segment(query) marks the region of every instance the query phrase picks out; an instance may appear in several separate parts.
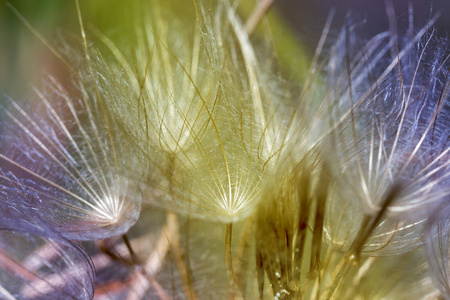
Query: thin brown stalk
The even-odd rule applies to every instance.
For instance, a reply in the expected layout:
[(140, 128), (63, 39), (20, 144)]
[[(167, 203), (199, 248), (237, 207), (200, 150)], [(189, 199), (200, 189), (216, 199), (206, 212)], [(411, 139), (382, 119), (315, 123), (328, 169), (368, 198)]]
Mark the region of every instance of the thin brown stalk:
[(192, 283), (190, 267), (187, 256), (186, 258), (184, 254), (180, 244), (179, 233), (179, 228), (178, 219), (176, 215), (170, 212), (167, 216), (168, 220), (167, 220), (170, 227), (172, 228), (173, 232), (178, 232), (172, 236), (172, 240), (170, 241), (170, 245), (174, 254), (176, 260), (177, 266), (179, 270), (183, 285), (184, 290), (186, 295), (189, 299), (193, 300), (197, 299), (197, 297), (194, 290), (193, 291)]
[(252, 233), (253, 229), (253, 218), (250, 218), (246, 221), (244, 229), (241, 236), (238, 250), (235, 256), (235, 259), (233, 265), (235, 277), (235, 280), (241, 292), (245, 290), (245, 286), (246, 282), (245, 277), (245, 273), (247, 269), (249, 261), (249, 257), (248, 253), (250, 248), (250, 241), (251, 241), (250, 237)]
[(232, 243), (232, 223), (226, 224), (225, 245), (225, 262), (228, 276), (229, 286), (229, 292), (228, 296), (230, 300), (232, 299), (234, 300), (239, 299), (237, 300), (243, 299), (243, 297), (239, 290), (238, 286), (235, 279), (235, 274), (233, 270), (232, 255), (231, 247)]
[(261, 0), (252, 13), (246, 22), (245, 27), (246, 31), (249, 36), (252, 35), (256, 28), (268, 11), (274, 2), (274, 0)]

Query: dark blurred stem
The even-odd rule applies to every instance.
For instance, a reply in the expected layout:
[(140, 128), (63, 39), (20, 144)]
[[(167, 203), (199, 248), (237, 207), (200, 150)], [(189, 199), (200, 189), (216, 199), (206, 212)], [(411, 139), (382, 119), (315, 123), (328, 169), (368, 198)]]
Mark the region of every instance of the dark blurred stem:
[(246, 22), (245, 26), (248, 36), (252, 35), (256, 28), (272, 5), (274, 1), (275, 0), (261, 0), (250, 16)]
[(130, 257), (133, 264), (138, 264), (138, 260), (135, 252), (132, 247), (130, 242), (126, 234), (125, 234), (121, 236), (130, 254)]
[[(264, 280), (265, 282), (264, 273), (264, 267), (262, 254), (258, 249), (256, 252), (256, 262), (258, 287), (258, 294), (259, 300), (263, 300), (264, 298)], [(258, 244), (257, 242), (257, 246), (258, 248)]]

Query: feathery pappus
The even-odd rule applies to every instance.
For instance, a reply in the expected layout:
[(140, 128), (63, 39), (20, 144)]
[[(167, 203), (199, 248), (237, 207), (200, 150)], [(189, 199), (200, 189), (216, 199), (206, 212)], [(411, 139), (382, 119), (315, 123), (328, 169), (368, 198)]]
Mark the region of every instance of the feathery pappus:
[[(124, 70), (122, 80), (128, 82), (124, 91), (121, 86), (108, 97), (108, 105), (135, 147), (139, 149), (147, 159), (148, 177), (147, 181), (148, 191), (144, 201), (179, 213), (186, 213), (199, 217), (227, 222), (239, 220), (251, 213), (260, 197), (259, 193), (282, 149), (286, 133), (282, 125), (276, 122), (281, 109), (280, 100), (266, 82), (271, 77), (258, 60), (244, 27), (231, 4), (223, 0), (216, 3), (185, 3), (181, 18), (171, 10), (171, 4), (162, 4), (144, 8), (147, 12), (143, 19), (136, 22), (133, 38), (134, 47), (131, 59), (126, 59), (122, 53), (104, 37), (104, 41), (117, 60), (117, 68)], [(102, 82), (106, 89), (116, 84), (107, 80), (112, 77), (105, 76)], [(106, 66), (110, 73), (117, 73)], [(182, 21), (189, 17), (190, 22)], [(134, 65), (140, 66), (135, 71)]]
[(16, 101), (10, 101), (9, 108), (3, 110), (0, 160), (1, 158), (2, 216), (1, 227), (13, 230), (23, 230), (32, 233), (50, 237), (63, 237), (76, 240), (95, 240), (125, 233), (137, 220), (140, 209), (141, 195), (126, 172), (125, 166), (130, 167), (133, 161), (119, 152), (121, 146), (115, 141), (118, 137), (114, 132), (112, 123), (108, 123), (108, 117), (96, 108), (88, 106), (89, 96), (88, 91), (80, 90), (80, 98), (74, 100), (53, 77), (48, 77), (45, 90), (35, 90), (37, 98), (35, 111), (21, 107)]
[[(50, 75), (45, 76), (43, 87), (34, 89), (35, 97), (26, 104), (6, 97), (0, 117), (0, 296), (6, 299), (301, 299), (449, 299), (449, 163), (450, 119), (448, 50), (433, 28), (434, 18), (416, 31), (381, 33), (364, 42), (350, 21), (333, 39), (332, 13), (327, 21), (309, 71), (302, 82), (290, 82), (278, 66), (277, 53), (269, 45), (281, 37), (271, 36), (271, 27), (279, 24), (264, 18), (271, 1), (262, 0), (246, 23), (237, 1), (132, 1), (127, 7), (126, 35), (117, 39), (85, 22), (83, 1), (74, 0), (81, 33), (77, 47), (64, 41), (58, 49), (39, 37), (70, 70), (72, 90)], [(254, 18), (265, 35), (257, 35)], [(21, 18), (21, 14), (10, 4), (11, 9)]]
[[(431, 212), (450, 196), (448, 186), (450, 171), (448, 161), (450, 131), (449, 127), (448, 56), (444, 49), (445, 41), (437, 39), (435, 31), (425, 26), (415, 35), (410, 34), (405, 38), (383, 34), (378, 35), (368, 42), (360, 53), (351, 54), (352, 37), (348, 31), (343, 32), (341, 39), (343, 50), (336, 48), (330, 67), (335, 93), (337, 117), (336, 133), (332, 138), (336, 155), (342, 163), (334, 165), (340, 168), (336, 173), (339, 183), (338, 198), (333, 205), (353, 207), (354, 212), (346, 212), (345, 216), (333, 208), (329, 212), (334, 215), (329, 221), (340, 219), (345, 222), (362, 218), (364, 213), (375, 214), (385, 208), (388, 219), (384, 220), (375, 231), (373, 243), (368, 251), (382, 248), (381, 252), (406, 251), (423, 243), (423, 232)], [(356, 232), (349, 227), (348, 231), (339, 230), (333, 232), (335, 242), (342, 245)], [(396, 194), (388, 203), (384, 203), (388, 194)]]

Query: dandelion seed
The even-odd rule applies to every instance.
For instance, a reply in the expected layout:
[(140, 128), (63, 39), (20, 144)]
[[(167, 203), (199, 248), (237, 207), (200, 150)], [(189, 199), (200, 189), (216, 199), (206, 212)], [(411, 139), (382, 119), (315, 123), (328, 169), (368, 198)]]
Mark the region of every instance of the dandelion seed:
[[(378, 225), (376, 217), (360, 221), (353, 220), (352, 225), (358, 233), (357, 237), (349, 236), (347, 242), (352, 245), (347, 248), (327, 243), (327, 228), (322, 222), (328, 221), (328, 202), (333, 201), (332, 180), (323, 165), (313, 166), (314, 159), (308, 158), (295, 168), (281, 169), (279, 178), (283, 178), (269, 187), (265, 200), (260, 203), (256, 218), (255, 240), (258, 288), (260, 298), (295, 299), (299, 298), (310, 299), (392, 299), (414, 297), (424, 298), (436, 293), (429, 275), (425, 256), (422, 249), (391, 257), (370, 257), (377, 252), (366, 250), (371, 247), (371, 230), (366, 229)], [(270, 283), (271, 291), (267, 289), (266, 282)]]
[[(342, 200), (330, 201), (330, 223), (339, 223), (348, 230), (336, 229), (330, 233), (332, 241), (342, 248), (356, 233), (350, 224), (363, 218), (362, 212), (373, 215), (380, 211), (383, 200), (394, 186), (399, 185), (399, 192), (387, 209), (388, 218), (383, 218), (373, 234), (366, 250), (388, 254), (406, 251), (421, 244), (426, 219), (432, 208), (449, 195), (448, 182), (450, 178), (450, 170), (447, 158), (449, 151), (449, 104), (448, 97), (447, 58), (443, 48), (443, 42), (434, 37), (435, 32), (424, 27), (414, 36), (406, 41), (398, 36), (378, 35), (366, 44), (362, 51), (352, 56), (351, 33), (347, 31), (343, 35), (341, 44), (337, 44), (331, 67), (337, 103), (338, 118), (334, 146), (338, 153), (340, 164), (337, 175), (342, 183), (337, 192)], [(347, 51), (343, 57), (340, 51)], [(343, 214), (342, 207), (347, 208)]]
[(112, 127), (106, 127), (108, 117), (92, 110), (87, 101), (91, 92), (80, 85), (80, 98), (73, 99), (53, 78), (49, 77), (45, 92), (35, 90), (41, 111), (33, 111), (25, 109), (12, 100), (11, 107), (5, 111), (2, 124), (0, 163), (1, 208), (2, 212), (1, 227), (13, 230), (24, 230), (28, 232), (45, 236), (64, 237), (79, 240), (99, 239), (124, 233), (138, 219), (140, 207), (140, 195), (131, 177), (127, 177), (126, 169), (132, 166), (133, 160), (126, 158), (126, 153), (121, 150), (118, 138)]
[[(260, 188), (273, 161), (277, 160), (284, 137), (281, 127), (273, 120), (279, 106), (273, 98), (273, 91), (268, 91), (253, 49), (244, 28), (231, 7), (224, 3), (210, 8), (207, 4), (198, 2), (196, 12), (189, 6), (181, 18), (164, 10), (165, 5), (156, 5), (152, 17), (142, 20), (147, 27), (136, 33), (135, 62), (139, 67), (137, 71), (107, 39), (103, 38), (124, 70), (125, 80), (132, 83), (130, 91), (122, 92), (123, 97), (109, 97), (109, 105), (133, 143), (148, 159), (149, 176), (147, 183), (150, 188), (145, 200), (154, 205), (162, 206), (167, 209), (210, 219), (219, 219), (226, 222), (235, 221), (249, 214), (258, 201)], [(106, 76), (103, 85), (112, 86)]]

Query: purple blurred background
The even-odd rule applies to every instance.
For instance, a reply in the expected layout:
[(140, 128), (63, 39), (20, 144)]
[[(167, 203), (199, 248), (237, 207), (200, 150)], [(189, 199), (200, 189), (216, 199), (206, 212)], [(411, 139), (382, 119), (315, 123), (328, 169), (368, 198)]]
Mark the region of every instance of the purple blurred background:
[(283, 15), (298, 34), (299, 40), (309, 48), (314, 49), (319, 38), (327, 17), (332, 8), (336, 8), (336, 13), (334, 18), (333, 29), (338, 31), (345, 22), (347, 13), (350, 12), (351, 20), (358, 22), (367, 22), (362, 28), (367, 38), (388, 29), (389, 25), (386, 9), (386, 2), (394, 8), (396, 17), (398, 21), (398, 31), (406, 30), (408, 25), (409, 9), (410, 3), (413, 10), (413, 20), (415, 29), (425, 25), (430, 18), (439, 12), (441, 15), (436, 24), (438, 28), (438, 34), (443, 37), (447, 37), (450, 26), (450, 0), (387, 0), (354, 0), (275, 0), (275, 9)]

